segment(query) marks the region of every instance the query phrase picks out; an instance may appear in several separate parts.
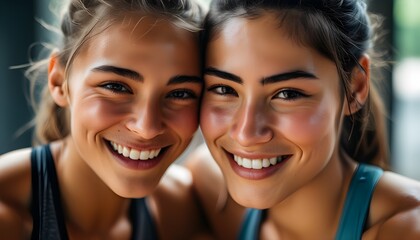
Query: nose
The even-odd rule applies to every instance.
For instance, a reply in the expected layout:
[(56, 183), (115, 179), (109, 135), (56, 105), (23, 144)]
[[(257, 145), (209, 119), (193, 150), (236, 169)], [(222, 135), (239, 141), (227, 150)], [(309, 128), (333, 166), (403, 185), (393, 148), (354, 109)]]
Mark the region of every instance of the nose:
[(268, 113), (262, 104), (250, 103), (241, 106), (234, 119), (230, 131), (230, 135), (232, 139), (236, 141), (242, 146), (247, 147), (260, 144), (267, 143), (273, 138), (274, 134), (272, 130), (267, 123), (269, 121), (268, 117)]
[(135, 133), (144, 139), (152, 139), (160, 135), (164, 132), (164, 126), (161, 106), (158, 101), (148, 101), (148, 102), (137, 104), (133, 107), (132, 116), (129, 120), (126, 125), (129, 130)]

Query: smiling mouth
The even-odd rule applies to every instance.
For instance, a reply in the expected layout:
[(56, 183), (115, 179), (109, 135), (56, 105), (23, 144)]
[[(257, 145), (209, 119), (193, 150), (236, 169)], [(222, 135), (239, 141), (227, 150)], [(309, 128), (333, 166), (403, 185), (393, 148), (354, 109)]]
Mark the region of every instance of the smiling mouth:
[(140, 160), (144, 161), (146, 160), (150, 160), (155, 158), (158, 157), (161, 152), (162, 148), (145, 150), (140, 150), (121, 145), (111, 141), (109, 142), (115, 152), (125, 157), (135, 161)]
[(241, 157), (237, 155), (232, 154), (233, 158), (237, 165), (238, 165), (244, 168), (251, 169), (261, 169), (271, 167), (283, 162), (290, 158), (293, 155), (283, 155), (276, 157), (269, 158), (253, 159)]

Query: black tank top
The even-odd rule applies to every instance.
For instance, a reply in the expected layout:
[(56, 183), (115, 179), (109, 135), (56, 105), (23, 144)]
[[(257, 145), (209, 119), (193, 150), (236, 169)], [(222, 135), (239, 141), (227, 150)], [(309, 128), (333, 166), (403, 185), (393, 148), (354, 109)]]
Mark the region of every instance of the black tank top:
[[(66, 228), (64, 215), (61, 204), (60, 197), (60, 192), (54, 162), (49, 145), (43, 145), (33, 149), (31, 155), (32, 181), (32, 197), (31, 208), (33, 223), (32, 239), (36, 240), (40, 239), (44, 240), (48, 239), (59, 240), (67, 240), (68, 236)], [(131, 204), (129, 213), (133, 231), (132, 239), (143, 239), (152, 240), (157, 239), (157, 234), (154, 223), (146, 204), (145, 199), (133, 199)]]

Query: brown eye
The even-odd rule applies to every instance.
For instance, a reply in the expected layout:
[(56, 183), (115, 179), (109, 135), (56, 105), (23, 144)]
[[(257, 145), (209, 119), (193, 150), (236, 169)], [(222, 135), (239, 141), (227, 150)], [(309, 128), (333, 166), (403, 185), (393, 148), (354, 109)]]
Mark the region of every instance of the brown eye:
[(122, 84), (113, 82), (109, 82), (111, 83), (106, 83), (100, 86), (105, 89), (106, 89), (115, 93), (131, 93), (131, 90), (129, 88)]
[(232, 88), (228, 86), (220, 85), (216, 86), (213, 86), (209, 88), (208, 87), (208, 91), (212, 92), (218, 95), (230, 95), (237, 96), (237, 95), (236, 91)]
[(287, 90), (282, 90), (277, 93), (274, 97), (275, 98), (292, 101), (292, 100), (296, 100), (303, 97), (307, 97), (307, 95), (302, 93), (302, 92), (296, 90), (290, 89), (285, 89)]
[(192, 91), (187, 89), (182, 89), (178, 90), (175, 90), (169, 93), (167, 97), (168, 98), (170, 98), (182, 100), (195, 99), (197, 98), (196, 94)]

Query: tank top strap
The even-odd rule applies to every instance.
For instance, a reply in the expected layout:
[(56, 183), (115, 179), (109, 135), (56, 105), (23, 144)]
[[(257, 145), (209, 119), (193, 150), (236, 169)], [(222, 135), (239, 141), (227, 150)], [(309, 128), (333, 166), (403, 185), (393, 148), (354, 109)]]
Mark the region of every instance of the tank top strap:
[(158, 239), (156, 227), (152, 216), (148, 208), (146, 198), (142, 198), (138, 199), (133, 199), (130, 208), (130, 216), (133, 228), (133, 232), (132, 237), (133, 240), (145, 239), (150, 240), (154, 240)]
[(67, 240), (68, 238), (67, 232), (64, 220), (63, 212), (60, 199), (60, 194), (54, 161), (49, 145), (41, 145), (33, 148), (31, 154), (31, 167), (32, 191), (31, 210), (33, 221), (33, 227), (31, 239), (48, 239)]
[(336, 240), (344, 240), (361, 239), (365, 225), (366, 220), (369, 214), (369, 208), (372, 196), (376, 185), (383, 173), (383, 170), (378, 167), (365, 164), (359, 164), (351, 180), (345, 202), (336, 236)]
[(246, 210), (244, 221), (242, 224), (240, 231), (238, 240), (256, 240), (259, 238), (260, 228), (262, 222), (266, 212), (267, 211), (263, 210), (250, 208)]

